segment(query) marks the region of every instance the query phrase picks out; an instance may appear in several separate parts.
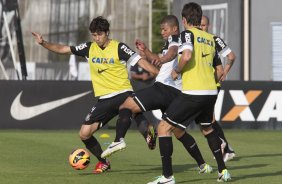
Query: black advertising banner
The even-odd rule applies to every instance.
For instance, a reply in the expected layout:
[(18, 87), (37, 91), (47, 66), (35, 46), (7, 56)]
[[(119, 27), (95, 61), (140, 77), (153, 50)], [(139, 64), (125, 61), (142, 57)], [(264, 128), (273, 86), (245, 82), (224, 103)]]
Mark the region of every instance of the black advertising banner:
[(81, 125), (85, 117), (97, 100), (94, 98), (92, 85), (91, 82), (54, 81), (0, 81), (0, 118), (0, 128), (3, 129), (11, 128), (24, 129), (67, 129), (80, 128)]
[(224, 82), (222, 86), (222, 91), (219, 93), (215, 111), (216, 119), (223, 123), (223, 127), (236, 128), (268, 129), (282, 130), (282, 82), (238, 82), (233, 81), (231, 82)]
[[(71, 81), (0, 81), (0, 129), (79, 129), (85, 117), (97, 100), (94, 96), (91, 82)], [(215, 109), (215, 116), (218, 121), (222, 123), (223, 127), (228, 128), (268, 129), (273, 130), (282, 130), (282, 82), (240, 82), (231, 81), (223, 83), (221, 92), (219, 93)], [(138, 89), (148, 86), (149, 85), (142, 85), (133, 81), (133, 86)]]

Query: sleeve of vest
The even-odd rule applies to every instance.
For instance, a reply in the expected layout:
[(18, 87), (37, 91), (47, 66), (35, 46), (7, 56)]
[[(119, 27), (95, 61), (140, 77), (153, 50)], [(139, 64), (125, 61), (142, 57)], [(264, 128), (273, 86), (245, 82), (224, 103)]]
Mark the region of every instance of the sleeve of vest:
[(89, 52), (91, 44), (91, 42), (87, 42), (89, 43), (83, 43), (79, 45), (75, 46), (71, 46), (70, 49), (71, 47), (71, 52), (75, 55), (83, 57), (85, 57), (89, 58)]
[(134, 66), (141, 58), (142, 57), (138, 54), (128, 46), (127, 45), (123, 43), (119, 43), (118, 48), (118, 53), (119, 59), (125, 61), (132, 66)]
[(220, 56), (225, 57), (231, 52), (231, 49), (229, 47), (220, 37), (214, 36), (215, 44), (216, 51), (217, 51)]
[(191, 31), (187, 30), (185, 31), (183, 31), (180, 35), (180, 43), (179, 52), (183, 52), (181, 51), (188, 49), (192, 51), (193, 51), (194, 43), (194, 35)]

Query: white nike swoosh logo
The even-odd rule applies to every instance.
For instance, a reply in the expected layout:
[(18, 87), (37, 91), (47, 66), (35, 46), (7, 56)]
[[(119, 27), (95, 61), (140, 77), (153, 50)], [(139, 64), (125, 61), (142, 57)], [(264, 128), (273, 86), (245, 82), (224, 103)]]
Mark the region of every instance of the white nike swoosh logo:
[(92, 92), (93, 91), (88, 91), (83, 93), (68, 97), (45, 103), (33, 106), (27, 107), (21, 104), (20, 99), (23, 91), (21, 91), (14, 100), (11, 106), (10, 112), (12, 117), (17, 120), (25, 120), (30, 119), (37, 116), (66, 104), (84, 96)]

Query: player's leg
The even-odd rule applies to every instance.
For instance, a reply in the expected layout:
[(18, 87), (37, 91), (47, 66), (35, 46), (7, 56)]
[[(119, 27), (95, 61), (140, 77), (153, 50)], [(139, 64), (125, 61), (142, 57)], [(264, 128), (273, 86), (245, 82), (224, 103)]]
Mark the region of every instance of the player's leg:
[(147, 183), (150, 184), (165, 183), (174, 184), (175, 182), (175, 180), (173, 175), (172, 164), (172, 155), (173, 151), (172, 134), (174, 127), (166, 122), (167, 121), (162, 120), (159, 124), (158, 126), (158, 130), (159, 146), (162, 163), (162, 175), (152, 182)]
[(128, 129), (129, 129), (131, 124), (131, 120), (133, 113), (136, 113), (141, 112), (141, 111), (132, 98), (133, 97), (129, 97), (120, 105), (119, 116), (116, 126), (116, 135), (115, 139), (101, 155), (102, 158), (104, 158), (108, 157), (114, 153), (118, 151), (122, 150), (126, 148), (126, 144), (125, 143), (124, 138), (126, 134)]
[(219, 176), (218, 181), (227, 181), (231, 179), (231, 175), (229, 173), (226, 168), (226, 166), (223, 160), (223, 156), (221, 150), (221, 145), (222, 141), (221, 140), (218, 136), (216, 131), (212, 128), (213, 113), (214, 109), (214, 105), (216, 98), (212, 96), (206, 96), (202, 97), (199, 97), (198, 99), (203, 108), (201, 112), (194, 121), (201, 126), (201, 129), (208, 142), (208, 144), (216, 160), (218, 167)]
[(210, 173), (213, 171), (212, 167), (205, 162), (200, 151), (196, 142), (194, 138), (184, 130), (183, 130), (179, 128), (175, 128), (173, 131), (173, 132), (175, 136), (183, 145), (187, 151), (197, 163), (199, 168), (199, 173)]
[(89, 114), (86, 117), (84, 123), (81, 128), (80, 133), (80, 137), (83, 142), (86, 146), (86, 147), (99, 161), (94, 170), (94, 173), (101, 173), (109, 169), (110, 169), (110, 165), (108, 161), (104, 158), (101, 157), (102, 151), (103, 153), (101, 146), (97, 140), (93, 135), (95, 132), (104, 126), (114, 117), (118, 114), (118, 109), (121, 103), (128, 97), (130, 93), (129, 92), (125, 92), (125, 93), (117, 95), (117, 96), (107, 99), (100, 99), (91, 110)]
[(81, 126), (80, 132), (79, 134), (82, 141), (85, 145), (88, 150), (97, 158), (99, 162), (97, 164), (94, 170), (93, 171), (94, 174), (98, 174), (106, 171), (110, 169), (110, 163), (107, 159), (101, 158), (102, 151), (103, 152), (100, 144), (97, 140), (93, 135), (98, 129), (99, 125), (99, 123), (94, 123), (90, 125), (87, 125), (85, 124)]
[(234, 158), (235, 157), (235, 153), (234, 151), (229, 144), (228, 141), (225, 136), (222, 128), (216, 120), (214, 120), (212, 126), (213, 128), (217, 133), (220, 138), (223, 139), (224, 142), (222, 143), (221, 147), (223, 150), (224, 157), (224, 161), (226, 162)]
[(156, 129), (151, 122), (148, 121), (148, 120), (143, 113), (138, 113), (134, 115), (134, 119), (137, 125), (139, 131), (144, 138), (148, 146), (148, 148), (152, 150), (155, 149), (156, 145), (157, 133)]
[[(120, 105), (119, 116), (117, 123), (116, 130), (116, 136), (114, 141), (113, 144), (119, 144), (119, 142), (124, 142), (124, 138), (131, 124), (131, 119), (133, 114), (136, 114), (142, 112), (149, 111), (153, 109), (158, 109), (160, 104), (163, 102), (158, 100), (157, 95), (153, 95), (156, 94), (160, 94), (160, 93), (157, 86), (154, 85), (152, 86), (136, 92), (131, 95), (132, 96), (128, 98)], [(116, 146), (110, 145), (109, 145), (107, 149), (103, 152), (102, 156), (103, 158), (107, 157), (116, 152), (120, 150), (121, 149), (116, 149)]]

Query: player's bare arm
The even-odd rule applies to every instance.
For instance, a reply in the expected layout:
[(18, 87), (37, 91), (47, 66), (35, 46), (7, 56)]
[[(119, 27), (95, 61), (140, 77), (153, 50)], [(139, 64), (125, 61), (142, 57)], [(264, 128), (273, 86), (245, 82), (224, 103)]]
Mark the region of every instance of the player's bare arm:
[(149, 61), (143, 59), (142, 57), (141, 60), (140, 58), (137, 64), (141, 67), (155, 76), (158, 75), (159, 71), (159, 69), (154, 66), (148, 62)]
[(227, 75), (232, 67), (236, 58), (235, 54), (232, 50), (227, 56), (227, 61), (225, 66), (224, 67), (224, 71), (222, 76), (220, 80), (220, 81), (224, 81), (225, 80)]
[(159, 59), (160, 59), (158, 55), (151, 52), (146, 46), (144, 42), (138, 39), (135, 41), (136, 47), (139, 51), (141, 53), (143, 52), (147, 59), (147, 60), (151, 61), (154, 65), (158, 66), (160, 64)]
[(215, 76), (216, 82), (221, 82), (224, 72), (223, 67), (222, 65), (219, 65), (215, 67)]
[(169, 46), (168, 52), (164, 55), (161, 57), (160, 56), (160, 61), (162, 64), (172, 61), (176, 56), (177, 58), (178, 52), (178, 46), (171, 46), (170, 48)]
[(175, 80), (181, 72), (185, 66), (190, 60), (192, 57), (192, 51), (188, 49), (184, 50), (183, 49), (182, 55), (179, 62), (178, 67), (173, 70), (172, 69), (172, 74), (171, 74), (173, 79)]
[(53, 52), (60, 54), (67, 54), (71, 55), (72, 53), (70, 47), (70, 46), (63, 45), (54, 43), (46, 42), (48, 41), (44, 40), (43, 36), (40, 34), (35, 32), (31, 32), (35, 39), (38, 44), (39, 44), (45, 48)]

